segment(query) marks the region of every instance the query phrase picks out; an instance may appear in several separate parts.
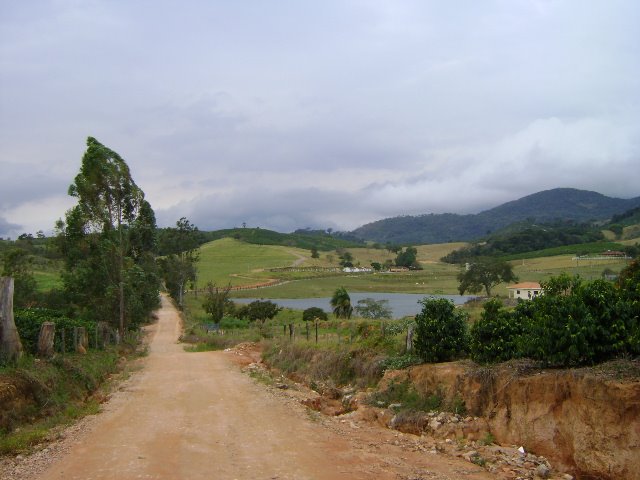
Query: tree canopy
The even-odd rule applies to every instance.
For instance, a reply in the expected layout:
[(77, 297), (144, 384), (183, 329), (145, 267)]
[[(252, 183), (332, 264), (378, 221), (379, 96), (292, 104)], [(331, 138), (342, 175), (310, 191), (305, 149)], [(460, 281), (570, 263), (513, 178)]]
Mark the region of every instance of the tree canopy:
[(77, 199), (77, 204), (66, 213), (66, 221), (58, 224), (66, 270), (63, 277), (67, 298), (86, 316), (94, 320), (115, 323), (122, 335), (127, 325), (140, 322), (158, 305), (158, 279), (152, 255), (154, 232), (156, 227), (155, 216), (142, 191), (134, 182), (127, 164), (117, 153), (98, 142), (95, 138), (89, 137), (80, 170), (69, 188), (69, 194)]
[(320, 320), (327, 320), (328, 318), (327, 313), (322, 309), (318, 307), (311, 307), (303, 310), (303, 321), (313, 321), (317, 319)]
[(197, 269), (196, 265), (199, 260), (200, 231), (187, 218), (183, 217), (176, 222), (176, 227), (164, 230), (162, 247), (166, 255), (159, 261), (165, 285), (172, 296), (177, 301), (179, 306), (183, 307), (183, 295), (188, 282), (195, 282), (197, 278)]
[(364, 318), (371, 319), (392, 319), (392, 309), (388, 306), (389, 302), (388, 300), (376, 300), (372, 298), (365, 298), (358, 301), (355, 310), (358, 315)]
[(353, 310), (351, 303), (350, 297), (347, 291), (344, 287), (339, 287), (334, 293), (332, 297), (330, 302), (333, 309), (334, 315), (338, 318), (343, 318), (348, 319), (351, 317)]
[(260, 321), (263, 325), (266, 321), (273, 318), (283, 309), (274, 303), (268, 300), (256, 300), (239, 309), (238, 313), (237, 313), (240, 318), (245, 318), (251, 321)]
[(504, 261), (492, 259), (480, 259), (462, 268), (457, 277), (460, 283), (458, 290), (461, 295), (467, 292), (474, 293), (479, 293), (484, 289), (487, 296), (491, 296), (491, 289), (502, 282), (509, 282), (516, 281), (517, 278), (513, 271), (512, 265)]

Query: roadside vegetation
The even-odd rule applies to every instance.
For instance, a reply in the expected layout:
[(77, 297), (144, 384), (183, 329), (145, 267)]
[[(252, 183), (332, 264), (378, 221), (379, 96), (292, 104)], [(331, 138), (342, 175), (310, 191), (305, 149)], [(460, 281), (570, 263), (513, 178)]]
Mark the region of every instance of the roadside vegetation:
[[(161, 287), (170, 293), (185, 316), (184, 347), (193, 351), (224, 349), (243, 342), (260, 342), (266, 362), (283, 373), (302, 378), (322, 390), (348, 386), (368, 387), (376, 385), (385, 371), (417, 364), (470, 358), (482, 365), (525, 357), (552, 367), (587, 365), (640, 353), (638, 266), (623, 259), (590, 260), (590, 255), (618, 249), (633, 257), (638, 256), (636, 211), (627, 212), (597, 231), (587, 225), (516, 226), (489, 237), (481, 244), (454, 243), (430, 245), (367, 244), (342, 233), (302, 230), (290, 235), (247, 227), (204, 233), (184, 217), (171, 228), (156, 229), (154, 213), (120, 156), (90, 137), (81, 167), (69, 190), (78, 202), (58, 224), (55, 237), (25, 234), (14, 241), (0, 240), (2, 275), (15, 279), (14, 315), (23, 350), (2, 353), (0, 360), (0, 452), (20, 452), (49, 435), (50, 428), (99, 409), (104, 383), (127, 364), (121, 359), (135, 357), (141, 326), (151, 321)], [(352, 304), (349, 292), (441, 294), (477, 293), (489, 296), (457, 308), (447, 300), (422, 300), (422, 311), (414, 318), (393, 319), (386, 302), (369, 298)], [(440, 397), (417, 398), (409, 385), (396, 384), (371, 401), (389, 403), (398, 398), (409, 405), (458, 410), (462, 405), (444, 405)], [(505, 300), (505, 285), (515, 279), (544, 282), (545, 296), (516, 305)], [(272, 299), (331, 297), (333, 312), (279, 308)], [(37, 346), (46, 323), (53, 324), (52, 347), (46, 354)], [(276, 285), (258, 289), (237, 290), (274, 281)], [(257, 299), (245, 306), (233, 300), (245, 297)]]
[(127, 365), (123, 359), (135, 356), (141, 327), (152, 319), (152, 311), (159, 306), (160, 274), (155, 258), (156, 236), (155, 216), (141, 189), (136, 185), (124, 160), (115, 152), (89, 136), (78, 174), (72, 181), (68, 193), (77, 200), (64, 219), (57, 220), (55, 237), (46, 238), (42, 232), (21, 235), (16, 241), (0, 241), (2, 272), (0, 351), (0, 453), (21, 451), (48, 435), (48, 429), (97, 410), (101, 397), (99, 392), (106, 380)]

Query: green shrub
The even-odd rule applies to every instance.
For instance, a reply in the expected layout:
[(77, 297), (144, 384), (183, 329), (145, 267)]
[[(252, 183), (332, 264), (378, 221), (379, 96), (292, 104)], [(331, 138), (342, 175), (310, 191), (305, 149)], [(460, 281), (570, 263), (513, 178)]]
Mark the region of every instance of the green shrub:
[(417, 327), (415, 332), (414, 345), (416, 354), (427, 362), (438, 362), (449, 361), (462, 356), (467, 349), (468, 340), (467, 329), (467, 313), (457, 309), (451, 301), (446, 299), (425, 299), (420, 302), (423, 306), (422, 310), (415, 318)]
[(479, 363), (492, 363), (506, 361), (517, 357), (517, 339), (522, 333), (522, 327), (516, 316), (503, 309), (501, 301), (497, 299), (492, 299), (484, 304), (480, 319), (471, 326), (470, 333), (470, 354), (472, 359)]
[(400, 404), (399, 410), (420, 411), (435, 411), (440, 410), (443, 404), (443, 396), (442, 391), (438, 390), (430, 395), (426, 396), (419, 393), (408, 379), (401, 381), (393, 381), (388, 385), (386, 389), (373, 393), (369, 398), (369, 403), (373, 405), (381, 405), (388, 406), (392, 404)]
[(318, 307), (311, 307), (304, 310), (302, 317), (303, 321), (313, 321), (317, 319), (327, 321), (328, 317), (327, 313), (322, 309)]
[(65, 350), (69, 352), (73, 350), (73, 329), (76, 327), (84, 327), (88, 334), (90, 346), (95, 344), (95, 338), (96, 322), (80, 319), (67, 317), (61, 312), (56, 310), (40, 308), (34, 308), (30, 309), (17, 309), (14, 314), (16, 326), (25, 351), (29, 353), (36, 353), (38, 338), (42, 323), (47, 322), (53, 322), (56, 328), (55, 335), (55, 346), (57, 351), (61, 351), (62, 347), (62, 331), (65, 330), (64, 341)]
[(595, 357), (595, 351), (594, 347), (597, 342), (597, 336), (598, 328), (597, 323), (580, 298), (575, 295), (557, 296), (545, 294), (529, 302), (522, 302), (532, 304), (516, 309), (515, 314), (517, 319), (522, 322), (524, 333), (518, 339), (518, 350), (521, 355), (540, 361), (547, 365), (556, 366), (573, 366), (592, 363)]

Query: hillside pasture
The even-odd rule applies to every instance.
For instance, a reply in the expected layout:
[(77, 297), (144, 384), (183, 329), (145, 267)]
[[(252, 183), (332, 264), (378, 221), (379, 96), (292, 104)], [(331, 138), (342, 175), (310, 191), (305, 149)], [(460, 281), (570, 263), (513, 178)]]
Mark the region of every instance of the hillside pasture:
[(270, 272), (264, 270), (271, 268), (291, 266), (300, 256), (308, 255), (310, 258), (310, 252), (290, 247), (247, 244), (231, 238), (224, 238), (204, 244), (200, 248), (200, 260), (197, 265), (198, 271), (198, 283), (200, 287), (211, 281), (220, 286), (229, 285), (248, 285), (263, 282), (270, 278)]

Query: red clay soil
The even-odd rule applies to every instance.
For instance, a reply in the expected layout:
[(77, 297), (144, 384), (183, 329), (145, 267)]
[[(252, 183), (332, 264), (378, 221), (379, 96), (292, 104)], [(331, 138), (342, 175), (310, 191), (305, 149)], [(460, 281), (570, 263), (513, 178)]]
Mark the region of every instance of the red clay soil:
[(144, 366), (105, 406), (104, 411), (93, 419), (89, 428), (68, 439), (70, 444), (65, 453), (36, 478), (43, 480), (60, 479), (252, 479), (378, 479), (383, 480), (456, 479), (485, 480), (506, 477), (492, 474), (469, 462), (428, 449), (423, 438), (393, 431), (363, 422), (325, 417), (307, 409), (293, 396), (259, 383), (241, 371), (233, 352), (187, 353), (178, 341), (181, 330), (178, 313), (164, 297), (158, 323), (152, 328), (149, 353)]

